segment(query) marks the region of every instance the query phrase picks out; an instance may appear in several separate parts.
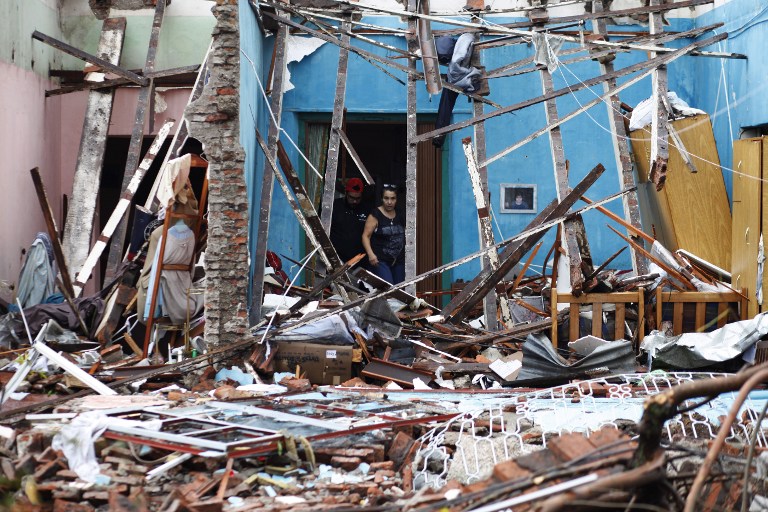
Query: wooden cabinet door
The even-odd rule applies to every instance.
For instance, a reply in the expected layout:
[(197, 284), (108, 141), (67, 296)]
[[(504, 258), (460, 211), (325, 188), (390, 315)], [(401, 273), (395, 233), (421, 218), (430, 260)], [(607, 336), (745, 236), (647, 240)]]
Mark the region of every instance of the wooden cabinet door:
[(764, 143), (762, 139), (746, 139), (734, 141), (733, 158), (733, 195), (732, 228), (732, 286), (736, 289), (746, 288), (749, 297), (748, 318), (754, 317), (759, 311), (755, 296), (757, 273), (757, 258), (762, 216), (768, 212), (761, 213), (762, 188), (760, 178), (762, 177), (763, 161), (763, 147)]

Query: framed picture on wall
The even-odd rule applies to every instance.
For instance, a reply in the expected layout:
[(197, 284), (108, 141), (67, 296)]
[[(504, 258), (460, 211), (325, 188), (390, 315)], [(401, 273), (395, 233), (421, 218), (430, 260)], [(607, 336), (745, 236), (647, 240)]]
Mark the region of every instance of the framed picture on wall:
[(501, 208), (501, 213), (537, 213), (537, 185), (533, 184), (502, 183), (500, 186)]

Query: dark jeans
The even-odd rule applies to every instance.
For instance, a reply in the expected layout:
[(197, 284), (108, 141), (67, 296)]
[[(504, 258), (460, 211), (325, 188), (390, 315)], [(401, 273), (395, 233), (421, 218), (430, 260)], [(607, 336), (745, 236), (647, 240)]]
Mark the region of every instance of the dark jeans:
[(368, 265), (370, 271), (382, 279), (392, 284), (397, 284), (404, 281), (404, 262), (392, 265), (380, 261), (376, 266)]

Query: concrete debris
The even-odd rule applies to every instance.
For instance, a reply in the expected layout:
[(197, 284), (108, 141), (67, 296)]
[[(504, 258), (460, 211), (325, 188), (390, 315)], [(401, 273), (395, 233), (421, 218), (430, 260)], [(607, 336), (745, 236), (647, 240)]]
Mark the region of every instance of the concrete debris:
[[(459, 12), (434, 11), (428, 2), (283, 1), (215, 1), (213, 40), (200, 65), (155, 70), (156, 50), (168, 0), (87, 1), (104, 24), (98, 57), (35, 30), (37, 44), (88, 62), (83, 72), (46, 68), (62, 85), (47, 96), (87, 91), (89, 108), (65, 228), (59, 229), (38, 168), (30, 171), (47, 230), (33, 237), (15, 290), (0, 279), (2, 295), (14, 291), (14, 301), (0, 303), (0, 509), (15, 511), (121, 511), (204, 512), (327, 510), (494, 512), (506, 510), (763, 510), (768, 502), (768, 436), (763, 422), (768, 405), (767, 318), (740, 285), (762, 285), (762, 260), (742, 273), (726, 271), (731, 254), (713, 262), (693, 254), (726, 238), (719, 218), (696, 247), (677, 247), (691, 221), (672, 207), (697, 192), (675, 189), (682, 167), (704, 176), (708, 162), (683, 148), (688, 130), (711, 137), (710, 120), (667, 90), (668, 63), (691, 56), (745, 59), (744, 55), (703, 50), (729, 37), (718, 25), (664, 33), (662, 15), (712, 0), (653, 1), (627, 8), (596, 0), (581, 14), (551, 17), (546, 5), (520, 6), (524, 21), (500, 23), (511, 10), (472, 0)], [(600, 86), (612, 109), (610, 134), (620, 183), (595, 185), (607, 169), (601, 162), (572, 173), (559, 126), (597, 103), (593, 101), (560, 118), (557, 98)], [(477, 212), (480, 241), (472, 233), (452, 242), (457, 259), (443, 262), (441, 223), (448, 205), (433, 200), (415, 186), (433, 179), (436, 189), (457, 186), (422, 168), (458, 143), (447, 135), (471, 127), (474, 135), (462, 139), (475, 205), (451, 204), (451, 210)], [(501, 198), (489, 186), (488, 165), (543, 134), (549, 134), (554, 183), (501, 183)], [(405, 87), (397, 151), (372, 157), (379, 140), (361, 128), (356, 115), (379, 112), (378, 83), (355, 71), (362, 63)], [(106, 191), (100, 179), (126, 155), (106, 154), (115, 89), (139, 88), (136, 112), (122, 189)], [(617, 94), (652, 74), (654, 95), (636, 108), (629, 127), (651, 125), (650, 178), (635, 179), (626, 129)], [(305, 69), (339, 47), (332, 116), (302, 108)], [(490, 119), (542, 103), (547, 126), (489, 158), (486, 141), (503, 139)], [(138, 40), (124, 18), (109, 18), (110, 9), (155, 10), (146, 64), (138, 71), (120, 67), (123, 40)], [(491, 99), (490, 80), (535, 72), (540, 95), (507, 107)], [(601, 74), (556, 90), (552, 75), (581, 60), (599, 62)], [(512, 44), (535, 55), (488, 70), (481, 57)], [(608, 33), (606, 19), (649, 19), (651, 32)], [(415, 84), (440, 97), (435, 125), (417, 124), (425, 112)], [(641, 229), (640, 192), (647, 207), (667, 224)], [(472, 115), (453, 122), (451, 115), (460, 94), (472, 101)], [(515, 234), (503, 235), (493, 206), (514, 218)], [(680, 131), (669, 124), (673, 113), (705, 120)], [(168, 13), (195, 20), (195, 2), (180, 2)], [(454, 268), (479, 260), (474, 277), (454, 281)], [(139, 164), (146, 112), (154, 141)], [(646, 57), (616, 70), (615, 56), (633, 51)], [(363, 109), (346, 95), (362, 83), (368, 86)], [(180, 123), (167, 119), (156, 131), (155, 116), (183, 109)], [(176, 105), (176, 87), (192, 87), (186, 106)], [(111, 209), (94, 244), (90, 245), (97, 218)], [(327, 70), (313, 69), (313, 80), (334, 82)], [(702, 219), (712, 213), (709, 199), (700, 201)], [(606, 207), (620, 199), (624, 217)], [(669, 135), (683, 162), (671, 157)], [(295, 232), (280, 232), (295, 217)], [(273, 203), (274, 180), (282, 195)], [(56, 195), (71, 191), (57, 182)]]

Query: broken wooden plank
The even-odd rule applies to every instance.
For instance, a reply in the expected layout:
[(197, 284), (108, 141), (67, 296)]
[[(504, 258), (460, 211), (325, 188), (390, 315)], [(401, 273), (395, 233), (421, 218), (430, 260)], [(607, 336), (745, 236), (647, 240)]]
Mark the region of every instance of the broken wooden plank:
[[(481, 272), (456, 295), (443, 310), (444, 317), (454, 323), (463, 319), (484, 295), (512, 269), (527, 251), (537, 243), (544, 233), (540, 231), (535, 234), (517, 242), (511, 244), (505, 248), (500, 257), (500, 265), (496, 270)], [(557, 204), (553, 203), (546, 208), (527, 226), (525, 230), (537, 228), (556, 218), (563, 216), (582, 194), (601, 176), (605, 169), (602, 165), (598, 164)]]
[(348, 137), (342, 128), (338, 129), (339, 137), (347, 152), (353, 161), (368, 185), (373, 185), (374, 181), (358, 154), (352, 145)]
[(264, 288), (263, 278), (266, 265), (266, 257), (272, 201), (274, 178), (274, 174), (271, 170), (269, 160), (274, 161), (277, 153), (277, 143), (279, 136), (282, 108), (284, 75), (286, 70), (286, 52), (288, 28), (285, 24), (278, 24), (275, 37), (276, 53), (273, 81), (275, 85), (271, 94), (269, 109), (272, 113), (268, 133), (267, 146), (269, 153), (268, 158), (264, 165), (260, 199), (256, 250), (254, 260), (254, 270), (252, 282), (251, 305), (249, 312), (249, 320), (252, 325), (256, 323), (261, 316), (262, 297)]
[[(149, 79), (146, 85), (141, 88), (138, 95), (134, 122), (126, 162), (124, 169), (121, 190), (126, 190), (131, 182), (139, 165), (149, 102), (151, 96), (155, 90), (154, 79)], [(123, 212), (114, 230), (111, 241), (105, 277), (106, 282), (112, 280), (123, 260), (123, 252), (127, 229), (127, 218)], [(145, 75), (154, 71), (158, 43), (167, 0), (157, 0), (146, 58), (143, 70)]]
[(611, 78), (619, 78), (649, 68), (654, 68), (688, 54), (694, 49), (711, 45), (727, 38), (727, 34), (719, 34), (705, 40), (694, 42), (670, 53), (663, 55), (617, 70), (612, 73), (585, 80), (554, 91), (548, 95), (543, 95), (533, 98), (490, 112), (478, 117), (474, 117), (460, 122), (419, 135), (415, 142), (423, 142), (447, 133), (459, 130), (501, 115), (514, 112), (550, 99), (573, 93), (579, 90), (599, 84)]
[[(192, 65), (188, 66), (167, 69), (144, 74), (147, 79), (154, 79), (155, 86), (176, 87), (185, 87), (194, 84), (194, 80), (198, 73), (200, 65)], [(118, 78), (101, 82), (89, 82), (83, 81), (80, 83), (69, 85), (65, 85), (59, 88), (45, 91), (45, 96), (48, 97), (86, 90), (110, 88), (133, 84), (133, 82), (123, 78)], [(53, 76), (53, 69), (50, 76)]]
[[(642, 73), (632, 78), (621, 83), (621, 85), (609, 87), (607, 91), (600, 95), (594, 100), (589, 101), (570, 113), (560, 118), (557, 122), (540, 129), (503, 150), (484, 161), (480, 161), (480, 165), (485, 166), (498, 160), (542, 135), (546, 134), (552, 126), (559, 126), (572, 119), (608, 98), (622, 91), (644, 79), (652, 73), (653, 66), (647, 66)], [(667, 62), (675, 60), (685, 55), (682, 54)], [(616, 80), (609, 79), (606, 81), (616, 84)], [(690, 36), (695, 36), (692, 32)], [(622, 117), (620, 113), (618, 117)]]
[(47, 358), (49, 362), (59, 366), (65, 371), (99, 394), (107, 396), (113, 396), (119, 394), (105, 385), (73, 363), (68, 359), (59, 353), (55, 351), (40, 341), (36, 341), (32, 348), (34, 350)]
[(361, 253), (347, 262), (341, 267), (328, 274), (313, 286), (312, 290), (299, 299), (299, 300), (289, 308), (290, 312), (294, 313), (298, 311), (316, 297), (321, 296), (324, 289), (330, 285), (352, 267), (365, 258), (365, 254)]
[[(406, 155), (405, 184), (406, 188), (405, 207), (405, 280), (412, 279), (417, 273), (417, 185), (418, 145), (414, 140), (418, 134), (417, 115), (416, 77), (409, 73), (407, 82), (406, 115), (406, 138), (407, 142)], [(406, 37), (408, 51), (414, 52), (419, 48), (416, 39), (417, 26), (415, 20), (409, 20), (408, 24), (411, 35)], [(416, 71), (416, 60), (409, 57), (408, 62), (409, 67), (412, 71)], [(415, 284), (406, 288), (405, 291), (411, 294), (416, 294)], [(415, 0), (408, 0), (409, 7), (415, 11), (417, 7)]]
[[(464, 27), (470, 30), (462, 30), (461, 33), (479, 30), (486, 34), (508, 34), (521, 36), (527, 38), (531, 35), (530, 31), (510, 28), (497, 24), (490, 28), (487, 24), (468, 22), (444, 16), (437, 16), (386, 8), (382, 6), (365, 5), (367, 9), (403, 17), (407, 19), (420, 18), (438, 22), (443, 24)], [(646, 52), (651, 51), (672, 53), (674, 49), (650, 45), (639, 45), (608, 41), (594, 41), (587, 43), (582, 42), (581, 37), (558, 34), (562, 39), (569, 42), (600, 47), (611, 47), (619, 49), (636, 50)], [(720, 52), (701, 52), (701, 55), (720, 57), (745, 58), (743, 55)], [(355, 6), (360, 4), (347, 0), (335, 0), (341, 4)], [(710, 4), (712, 0), (691, 0)], [(445, 32), (435, 30), (433, 34), (438, 35), (446, 34)], [(674, 5), (684, 5), (683, 1)], [(272, 4), (278, 6), (281, 4)]]
[[(662, 189), (665, 181), (669, 157), (668, 138), (668, 114), (666, 97), (668, 93), (667, 72), (666, 64), (657, 67), (652, 74), (652, 88), (653, 108), (651, 128), (651, 140), (649, 181), (654, 183), (658, 192)], [(654, 34), (663, 32), (663, 21), (660, 13), (651, 13), (649, 22), (650, 32)], [(662, 4), (662, 0), (650, 0), (650, 6), (656, 6)], [(658, 53), (652, 51), (651, 56), (655, 57)]]
[[(61, 41), (35, 30), (32, 35), (32, 38), (45, 43), (68, 54), (92, 64), (98, 65), (104, 71), (108, 71), (124, 78), (137, 85), (144, 86), (148, 83), (148, 79), (118, 66), (119, 59), (114, 59), (110, 51), (106, 50), (102, 45), (105, 41), (103, 36), (97, 53), (105, 58), (90, 54)], [(102, 35), (107, 26), (110, 26), (112, 41), (106, 41), (110, 46), (121, 47), (123, 36), (118, 34), (118, 30), (124, 33), (125, 27), (125, 18), (108, 18), (104, 23)], [(122, 29), (117, 28), (122, 24)]]
[[(403, 293), (402, 289), (434, 275), (441, 273), (483, 256), (492, 250), (497, 251), (502, 248), (508, 247), (544, 232), (554, 226), (559, 224), (569, 216), (583, 213), (614, 200), (626, 192), (622, 191), (607, 197), (600, 201), (582, 208), (572, 213), (552, 218), (528, 229), (511, 238), (498, 243), (494, 246), (462, 257), (419, 275), (410, 280), (394, 285), (385, 282), (364, 269), (358, 269), (356, 275), (362, 279), (370, 283), (378, 280), (381, 284), (379, 291), (360, 297), (335, 308), (315, 315), (309, 315), (289, 325), (283, 326), (274, 331), (274, 335), (287, 332), (316, 321), (331, 316), (377, 299), (391, 296), (400, 300)], [(544, 210), (549, 214), (559, 205), (554, 201)], [(580, 190), (586, 190), (589, 186), (583, 182), (576, 186)], [(584, 180), (594, 178), (589, 175)], [(595, 168), (591, 174), (599, 170)], [(434, 309), (439, 309), (429, 306)]]
[(169, 118), (164, 124), (159, 131), (145, 157), (135, 171), (103, 229), (96, 242), (87, 257), (74, 282), (74, 298), (78, 297), (90, 276), (101, 255), (120, 220), (125, 218), (125, 214), (132, 203), (133, 197), (145, 175), (161, 148), (175, 121)]
[[(64, 230), (63, 246), (70, 272), (80, 269), (85, 262), (90, 248), (95, 221), (95, 213), (100, 189), (102, 168), (113, 104), (114, 91), (110, 89), (105, 91), (95, 90), (89, 92), (77, 164), (74, 175), (73, 190)], [(109, 18), (104, 21), (98, 52), (113, 64), (118, 64), (125, 35), (126, 23), (125, 18)]]
[[(634, 168), (629, 148), (626, 126), (621, 111), (621, 102), (617, 90), (605, 101), (610, 121), (609, 125), (619, 181), (622, 188), (627, 188), (635, 185)], [(638, 194), (634, 192), (622, 197), (622, 203), (625, 219), (637, 232), (642, 230)], [(631, 248), (631, 260), (633, 269), (636, 275), (648, 274), (648, 261), (633, 248)], [(608, 59), (598, 59), (602, 74), (611, 74), (614, 70), (613, 61)], [(607, 32), (605, 21), (599, 19), (594, 26), (594, 33), (600, 36), (605, 36)], [(603, 91), (607, 95), (612, 89), (616, 90), (617, 80), (613, 78), (602, 83)], [(603, 0), (594, 0), (593, 5), (593, 10), (600, 13), (604, 8)]]
[(64, 291), (69, 295), (73, 297), (73, 286), (65, 257), (59, 240), (59, 234), (53, 214), (48, 200), (46, 191), (39, 172), (39, 168), (35, 167), (30, 171), (46, 225), (49, 237), (53, 247), (54, 257), (60, 273)]
[(297, 218), (312, 246), (316, 248), (323, 263), (330, 270), (339, 269), (343, 264), (332, 244), (328, 235), (323, 229), (313, 205), (308, 197), (284, 148), (281, 141), (277, 141), (277, 156), (281, 167), (295, 195), (295, 200), (291, 193), (264, 141), (260, 133), (256, 131), (257, 141), (264, 152), (268, 163), (274, 172), (279, 184), (283, 190)]
[[(487, 248), (495, 245), (495, 241), (491, 222), (489, 206), (486, 201), (486, 196), (481, 183), (481, 177), (471, 143), (471, 138), (462, 139), (462, 143), (478, 214), (481, 248)], [(513, 326), (507, 295), (503, 288), (496, 287), (496, 291), (498, 299), (498, 304), (501, 315), (501, 322), (507, 329)], [(492, 308), (485, 308), (486, 327), (492, 330), (496, 330), (496, 302)], [(488, 266), (483, 266), (484, 270), (488, 269), (492, 271), (497, 269), (499, 265), (499, 256), (496, 251), (488, 252)]]
[[(340, 151), (340, 131), (342, 126), (345, 106), (345, 102), (349, 53), (346, 48), (340, 46), (339, 51), (333, 113), (329, 138), (324, 181), (324, 190), (321, 205), (321, 223), (326, 232), (330, 234), (330, 229), (333, 211), (333, 206), (336, 190), (336, 180)], [(349, 47), (350, 39), (349, 35), (342, 35), (342, 42)], [(347, 30), (351, 28), (349, 21), (344, 21), (341, 26)], [(351, 15), (345, 15), (346, 19)]]
[(647, 258), (652, 261), (668, 273), (672, 277), (676, 279), (687, 288), (692, 291), (696, 291), (696, 287), (692, 284), (690, 280), (677, 270), (668, 265), (660, 259), (653, 256), (651, 253), (640, 247), (638, 243), (622, 234), (610, 225), (608, 226), (611, 230), (628, 243), (633, 246)]
[[(405, 66), (396, 63), (378, 55), (344, 43), (336, 38), (332, 37), (286, 18), (280, 17), (265, 11), (265, 15), (317, 38), (353, 52), (365, 60), (369, 61), (378, 62), (403, 72), (409, 75), (413, 74), (417, 79), (423, 79), (423, 73)], [(466, 92), (449, 84), (444, 83), (443, 87), (453, 90), (461, 94), (498, 108), (499, 105), (478, 95)]]

